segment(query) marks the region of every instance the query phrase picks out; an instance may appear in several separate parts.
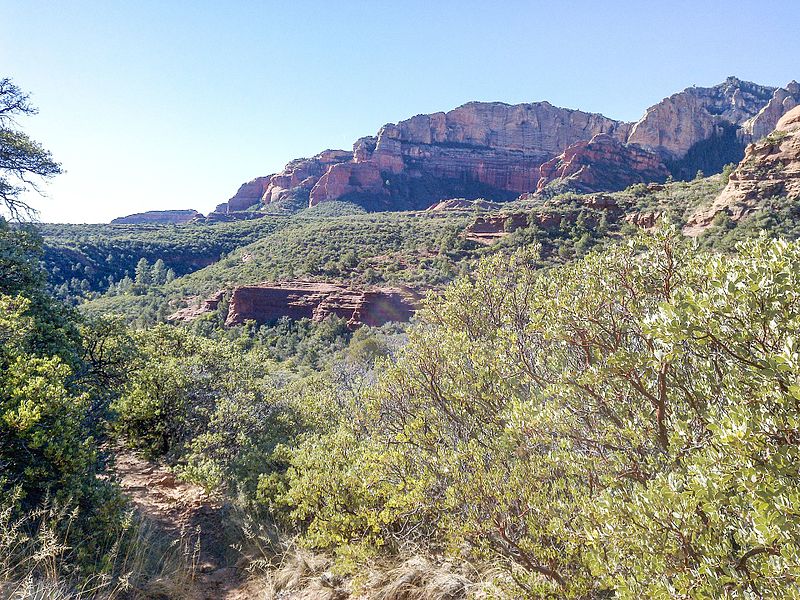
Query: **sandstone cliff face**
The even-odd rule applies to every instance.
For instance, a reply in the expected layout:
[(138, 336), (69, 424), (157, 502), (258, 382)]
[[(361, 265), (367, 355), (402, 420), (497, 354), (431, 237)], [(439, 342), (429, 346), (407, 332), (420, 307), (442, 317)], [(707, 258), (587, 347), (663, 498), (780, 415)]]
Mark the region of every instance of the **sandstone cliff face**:
[(116, 218), (111, 221), (112, 224), (179, 224), (186, 223), (196, 218), (203, 218), (203, 215), (195, 210), (175, 210), (151, 211), (129, 215), (128, 216)]
[(294, 319), (308, 318), (318, 322), (331, 315), (346, 319), (350, 328), (362, 325), (379, 326), (391, 321), (407, 322), (417, 309), (421, 299), (419, 295), (409, 289), (385, 288), (370, 290), (356, 290), (335, 284), (316, 282), (284, 282), (240, 287), (235, 289), (231, 297), (226, 325), (230, 326), (242, 324), (247, 320), (254, 320), (260, 323), (268, 323), (283, 317)]
[(283, 200), (294, 194), (308, 194), (317, 182), (326, 172), (331, 165), (347, 162), (353, 158), (353, 153), (343, 150), (326, 150), (308, 159), (296, 159), (288, 163), (282, 172), (275, 174), (256, 178), (242, 185), (236, 193), (228, 202), (218, 205), (214, 212), (224, 214), (244, 210), (258, 203), (268, 204)]
[(685, 230), (686, 234), (697, 235), (711, 224), (716, 214), (723, 211), (734, 220), (738, 220), (754, 211), (767, 199), (777, 197), (785, 197), (791, 200), (800, 200), (800, 105), (787, 113), (778, 121), (775, 131), (757, 143), (748, 146), (744, 158), (731, 175), (728, 184), (717, 199), (708, 207), (700, 210), (691, 217)]
[(715, 135), (722, 126), (729, 125), (737, 127), (744, 142), (752, 141), (772, 130), (777, 119), (786, 111), (800, 102), (800, 91), (796, 82), (790, 83), (786, 89), (769, 87), (741, 81), (733, 76), (721, 84), (710, 88), (692, 87), (666, 98), (648, 109), (642, 119), (634, 124), (627, 142), (655, 152), (666, 158), (675, 159), (683, 157), (694, 145)]
[(523, 192), (535, 189), (539, 176), (539, 166), (579, 140), (588, 139), (599, 133), (606, 133), (621, 141), (626, 138), (631, 125), (595, 114), (555, 107), (546, 102), (515, 105), (473, 102), (448, 112), (417, 116), (399, 123), (385, 125), (375, 137), (357, 139), (352, 151), (328, 150), (312, 158), (292, 161), (278, 174), (257, 178), (243, 185), (227, 203), (219, 206), (216, 213), (242, 210), (258, 202), (269, 203), (279, 201), (290, 194), (307, 193), (310, 206), (330, 200), (368, 198), (376, 208), (423, 208), (441, 199), (459, 196), (473, 197), (491, 195), (510, 200)]
[[(635, 124), (620, 122), (597, 114), (555, 107), (546, 102), (512, 105), (474, 101), (450, 111), (416, 116), (396, 124), (386, 124), (376, 135), (356, 140), (352, 151), (328, 150), (312, 158), (292, 161), (279, 173), (245, 183), (231, 200), (217, 209), (222, 212), (241, 210), (258, 202), (269, 203), (289, 198), (308, 198), (309, 205), (340, 199), (360, 201), (372, 209), (422, 209), (442, 199), (458, 197), (506, 200), (537, 189), (545, 162), (548, 182), (559, 177), (572, 178), (587, 191), (619, 189), (627, 182), (651, 181), (665, 178), (658, 160), (686, 162), (670, 168), (684, 176), (708, 165), (709, 173), (718, 171), (724, 163), (739, 160), (745, 144), (772, 130), (777, 119), (800, 102), (800, 86), (795, 82), (778, 89), (732, 79), (712, 88), (689, 88), (656, 104)], [(577, 143), (590, 141), (601, 133), (608, 136), (597, 140), (597, 148), (581, 146), (572, 149), (572, 156), (560, 156)]]
[(764, 137), (774, 130), (782, 116), (800, 104), (800, 84), (793, 80), (785, 88), (779, 88), (775, 90), (771, 99), (755, 116), (745, 121), (742, 128), (750, 141), (757, 141)]
[(606, 134), (600, 134), (587, 141), (580, 141), (570, 146), (560, 155), (541, 165), (537, 191), (541, 191), (554, 182), (561, 182), (580, 192), (618, 191), (632, 184), (664, 181), (670, 174), (668, 169), (657, 155), (633, 145), (625, 145)]

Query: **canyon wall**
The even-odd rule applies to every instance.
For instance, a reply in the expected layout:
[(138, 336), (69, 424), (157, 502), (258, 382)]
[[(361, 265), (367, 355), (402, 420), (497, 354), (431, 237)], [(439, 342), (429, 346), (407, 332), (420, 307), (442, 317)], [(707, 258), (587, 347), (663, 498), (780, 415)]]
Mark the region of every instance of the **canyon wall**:
[(587, 112), (556, 107), (546, 102), (511, 105), (495, 102), (472, 102), (450, 111), (417, 116), (381, 128), (377, 135), (358, 139), (351, 150), (327, 150), (311, 158), (291, 161), (282, 172), (247, 182), (216, 212), (226, 212), (292, 199), (314, 204), (334, 200), (354, 200), (373, 210), (421, 209), (446, 198), (484, 198), (507, 201), (560, 179), (588, 191), (611, 191), (632, 183), (664, 180), (668, 173), (688, 179), (699, 169), (717, 173), (725, 163), (740, 160), (746, 145), (772, 130), (780, 117), (800, 103), (800, 85), (793, 81), (784, 88), (762, 86), (732, 77), (715, 87), (690, 87), (651, 106), (637, 123), (628, 123)]

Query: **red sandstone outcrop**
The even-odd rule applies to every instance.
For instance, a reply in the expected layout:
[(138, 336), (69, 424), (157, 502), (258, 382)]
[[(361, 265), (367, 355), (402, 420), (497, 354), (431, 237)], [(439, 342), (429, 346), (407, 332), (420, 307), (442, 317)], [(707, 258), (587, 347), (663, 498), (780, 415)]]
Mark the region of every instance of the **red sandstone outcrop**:
[(242, 185), (234, 196), (228, 202), (218, 205), (214, 212), (223, 214), (244, 210), (256, 204), (268, 204), (280, 201), (299, 193), (309, 193), (314, 186), (325, 173), (331, 165), (346, 163), (352, 159), (353, 153), (343, 150), (326, 150), (311, 158), (296, 159), (288, 163), (282, 172), (273, 175), (256, 178)]
[(311, 190), (309, 196), (309, 207), (325, 201), (347, 197), (368, 195), (379, 198), (389, 195), (389, 190), (385, 187), (381, 172), (373, 162), (350, 162), (332, 165), (323, 176), (319, 179)]
[[(664, 169), (648, 151), (666, 160), (680, 160), (699, 143), (722, 136), (731, 126), (737, 131), (733, 142), (723, 136), (718, 143), (735, 145), (731, 152), (735, 157), (744, 144), (769, 131), (780, 116), (800, 102), (800, 87), (794, 81), (785, 88), (770, 88), (731, 78), (712, 88), (691, 87), (649, 108), (643, 118), (635, 124), (617, 121), (598, 114), (555, 107), (546, 102), (514, 105), (499, 103), (471, 102), (448, 112), (421, 115), (382, 127), (377, 136), (357, 139), (352, 151), (328, 150), (312, 158), (292, 161), (279, 173), (245, 183), (229, 202), (219, 206), (217, 212), (239, 211), (254, 204), (275, 202), (288, 198), (308, 198), (311, 205), (331, 200), (352, 199), (367, 202), (372, 209), (421, 209), (444, 198), (460, 197), (508, 200), (538, 188), (544, 163), (549, 183), (560, 173), (578, 182), (586, 192), (619, 189), (632, 182), (664, 179)], [(599, 133), (609, 137), (596, 139), (596, 149), (589, 145)], [(690, 169), (694, 162), (681, 168)]]
[(234, 196), (229, 199), (226, 203), (217, 207), (214, 212), (227, 212), (242, 211), (250, 207), (260, 203), (265, 189), (271, 179), (270, 175), (265, 177), (258, 177), (241, 185)]
[(700, 209), (690, 218), (684, 231), (689, 235), (697, 235), (710, 225), (718, 212), (724, 212), (734, 220), (738, 220), (751, 213), (763, 204), (765, 200), (777, 197), (784, 197), (790, 200), (800, 200), (800, 105), (787, 113), (779, 120), (773, 133), (747, 148), (744, 158), (731, 175), (726, 187), (710, 206)]
[(422, 297), (414, 291), (404, 288), (383, 288), (368, 290), (358, 290), (330, 283), (294, 281), (238, 287), (234, 290), (230, 302), (226, 326), (240, 325), (249, 319), (263, 324), (285, 317), (295, 319), (308, 318), (318, 322), (331, 315), (346, 319), (350, 328), (362, 325), (379, 326), (392, 321), (408, 321), (419, 306)]
[(175, 210), (153, 211), (138, 213), (113, 219), (110, 224), (179, 224), (186, 223), (197, 218), (203, 218), (203, 215), (195, 210), (190, 209), (186, 210)]
[(651, 229), (657, 225), (663, 214), (661, 211), (647, 211), (643, 212), (636, 212), (626, 215), (624, 221), (643, 229)]
[(180, 309), (167, 317), (167, 321), (190, 322), (205, 314), (211, 313), (216, 310), (223, 299), (225, 295), (225, 290), (220, 290), (202, 302), (197, 306), (192, 306)]
[(500, 210), (501, 204), (480, 199), (476, 200), (470, 200), (459, 198), (453, 199), (443, 200), (432, 205), (425, 210), (429, 212), (454, 211), (481, 211)]
[(658, 155), (633, 145), (625, 145), (606, 134), (598, 134), (590, 140), (582, 140), (570, 146), (560, 155), (541, 165), (537, 191), (541, 191), (554, 182), (560, 182), (579, 192), (617, 191), (636, 183), (644, 183), (664, 180), (671, 174)]
[(515, 105), (473, 102), (447, 112), (423, 115), (382, 127), (377, 136), (357, 139), (352, 152), (331, 149), (314, 157), (290, 162), (282, 172), (245, 183), (229, 202), (218, 207), (216, 212), (243, 210), (258, 202), (269, 203), (280, 200), (291, 194), (308, 193), (310, 205), (343, 198), (367, 197), (381, 203), (399, 197), (419, 209), (443, 198), (481, 191), (496, 195), (502, 199), (512, 199), (520, 193), (535, 189), (540, 165), (577, 141), (590, 138), (599, 133), (607, 133), (622, 141), (626, 138), (631, 125), (591, 113), (555, 107), (546, 102)]
[[(571, 224), (576, 222), (580, 212), (575, 210), (575, 202), (579, 202), (583, 207), (597, 211), (603, 211), (609, 221), (616, 221), (624, 215), (625, 209), (619, 205), (614, 197), (606, 194), (599, 193), (570, 199), (563, 202), (555, 199), (547, 200), (541, 204), (541, 209), (523, 212), (500, 212), (477, 216), (473, 222), (467, 227), (463, 234), (464, 238), (486, 245), (490, 245), (517, 229), (534, 225), (543, 229), (559, 228), (564, 221)], [(596, 226), (600, 219), (597, 213), (587, 215), (587, 226)]]

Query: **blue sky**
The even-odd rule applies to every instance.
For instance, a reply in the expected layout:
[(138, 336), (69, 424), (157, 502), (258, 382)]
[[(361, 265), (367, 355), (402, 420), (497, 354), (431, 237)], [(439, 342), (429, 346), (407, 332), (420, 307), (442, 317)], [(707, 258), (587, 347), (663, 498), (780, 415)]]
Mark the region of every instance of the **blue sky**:
[(41, 114), (21, 122), (26, 131), (52, 151), (67, 171), (47, 187), (48, 199), (31, 198), (44, 221), (101, 222), (135, 211), (191, 207), (205, 213), (232, 195), (241, 182), (279, 170), (288, 160), (332, 148), (350, 148), (355, 138), (375, 133), (381, 125), (421, 113), (447, 110), (471, 100), (520, 102), (541, 101), (636, 121), (647, 107), (688, 86), (717, 84), (730, 75), (774, 86), (800, 77), (799, 1), (752, 2), (476, 1), (466, 0), (221, 2), (0, 0), (0, 71), (30, 93)]

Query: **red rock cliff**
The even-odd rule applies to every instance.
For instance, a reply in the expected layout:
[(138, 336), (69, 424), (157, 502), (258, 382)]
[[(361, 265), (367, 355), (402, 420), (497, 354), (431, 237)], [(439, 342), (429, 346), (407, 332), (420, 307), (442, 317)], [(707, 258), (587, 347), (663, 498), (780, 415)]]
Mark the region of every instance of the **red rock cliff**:
[[(555, 107), (546, 102), (510, 105), (502, 103), (471, 102), (448, 112), (421, 115), (382, 127), (376, 136), (357, 139), (352, 151), (328, 150), (311, 158), (291, 161), (282, 172), (245, 183), (233, 198), (217, 210), (241, 210), (257, 202), (270, 203), (291, 197), (308, 199), (310, 205), (337, 199), (353, 199), (365, 202), (373, 209), (422, 209), (442, 199), (458, 197), (506, 200), (537, 189), (543, 164), (557, 157), (578, 143), (590, 140), (603, 133), (611, 140), (642, 151), (617, 148), (611, 153), (585, 154), (579, 168), (612, 171), (608, 174), (592, 175), (599, 188), (584, 180), (587, 191), (609, 190), (609, 182), (662, 179), (663, 171), (645, 151), (671, 162), (685, 157), (698, 143), (713, 139), (732, 126), (736, 133), (733, 154), (774, 127), (776, 120), (800, 102), (800, 87), (795, 81), (783, 88), (771, 88), (731, 78), (712, 88), (691, 87), (653, 105), (637, 123), (625, 123), (597, 114)], [(577, 167), (563, 169), (567, 177), (574, 175)]]
[(670, 175), (669, 171), (658, 155), (633, 145), (625, 145), (605, 134), (600, 134), (587, 141), (580, 141), (567, 148), (561, 155), (543, 164), (540, 168), (540, 178), (536, 190), (541, 191), (548, 185), (557, 181), (567, 183), (576, 190), (582, 192), (615, 191), (623, 189), (634, 183), (662, 182)]
[(346, 319), (350, 328), (362, 325), (379, 326), (392, 321), (408, 321), (417, 309), (421, 296), (410, 290), (395, 288), (383, 288), (372, 290), (356, 290), (339, 285), (319, 282), (282, 282), (270, 284), (236, 287), (231, 298), (226, 326), (239, 325), (250, 319), (263, 324), (285, 317), (295, 319), (308, 318), (318, 322), (331, 315)]
[(771, 198), (782, 197), (792, 201), (800, 200), (800, 105), (787, 113), (779, 120), (773, 133), (758, 142), (748, 146), (744, 158), (731, 175), (727, 185), (711, 205), (697, 210), (690, 218), (684, 231), (689, 235), (697, 235), (711, 225), (717, 213), (724, 212), (734, 220), (738, 220), (750, 214)]

